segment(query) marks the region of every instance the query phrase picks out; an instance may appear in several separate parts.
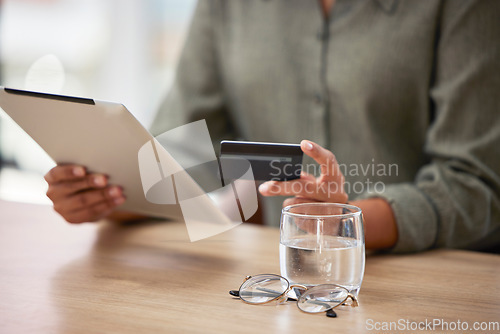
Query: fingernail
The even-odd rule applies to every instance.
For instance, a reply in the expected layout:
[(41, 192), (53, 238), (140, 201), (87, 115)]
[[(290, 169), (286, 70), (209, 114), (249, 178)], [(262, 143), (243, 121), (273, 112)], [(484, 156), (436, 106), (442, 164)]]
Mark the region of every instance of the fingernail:
[(73, 169), (73, 173), (75, 176), (82, 177), (85, 175), (85, 171), (84, 168), (80, 167), (76, 167), (74, 168)]
[(117, 205), (123, 204), (125, 202), (125, 198), (121, 197), (114, 199), (114, 203)]
[(267, 193), (269, 191), (269, 187), (268, 184), (264, 183), (259, 186), (259, 191), (262, 193)]
[(310, 151), (314, 150), (313, 149), (313, 144), (309, 142), (304, 140), (302, 143), (304, 144), (305, 149), (309, 150)]
[(106, 180), (104, 176), (97, 176), (95, 177), (94, 178), (94, 184), (97, 186), (101, 186), (101, 187), (106, 185)]
[(120, 196), (120, 189), (119, 191), (118, 187), (112, 187), (109, 191), (109, 195), (113, 197), (117, 197)]

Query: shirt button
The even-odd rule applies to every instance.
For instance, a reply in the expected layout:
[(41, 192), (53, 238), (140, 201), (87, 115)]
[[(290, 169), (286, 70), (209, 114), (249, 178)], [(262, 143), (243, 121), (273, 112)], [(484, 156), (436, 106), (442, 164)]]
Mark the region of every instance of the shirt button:
[(321, 104), (323, 102), (323, 98), (321, 94), (320, 93), (316, 93), (314, 97), (314, 101), (318, 104)]

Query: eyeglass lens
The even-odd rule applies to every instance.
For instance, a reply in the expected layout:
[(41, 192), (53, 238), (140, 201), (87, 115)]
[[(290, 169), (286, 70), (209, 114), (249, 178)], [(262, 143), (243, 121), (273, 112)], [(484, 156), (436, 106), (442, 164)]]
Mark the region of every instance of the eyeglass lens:
[(324, 312), (337, 306), (346, 300), (348, 296), (348, 291), (341, 287), (335, 285), (329, 284), (323, 284), (311, 288), (304, 292), (300, 297), (297, 304), (300, 309), (305, 312), (312, 313)]
[(288, 290), (289, 284), (287, 280), (277, 275), (261, 275), (252, 277), (245, 281), (240, 288), (239, 293), (240, 298), (248, 303), (265, 303), (278, 298), (279, 297)]

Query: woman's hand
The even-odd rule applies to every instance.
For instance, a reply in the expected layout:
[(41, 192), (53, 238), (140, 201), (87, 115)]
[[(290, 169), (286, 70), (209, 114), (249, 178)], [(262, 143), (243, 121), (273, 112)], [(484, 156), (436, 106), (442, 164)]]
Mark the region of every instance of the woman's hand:
[(317, 178), (312, 175), (302, 172), (300, 179), (288, 181), (269, 181), (262, 184), (259, 188), (260, 193), (265, 196), (295, 196), (284, 201), (283, 206), (300, 203), (311, 202), (326, 202), (347, 203), (348, 196), (344, 190), (344, 184), (345, 180), (334, 155), (332, 152), (311, 141), (303, 140), (301, 143), (301, 148), (303, 152), (312, 158), (320, 165), (321, 175)]
[[(301, 203), (312, 202), (326, 202), (347, 203), (348, 197), (344, 190), (344, 177), (341, 172), (338, 164), (333, 153), (310, 141), (302, 140), (301, 147), (304, 153), (313, 158), (321, 166), (321, 175), (317, 178), (306, 173), (302, 174), (300, 179), (282, 182), (274, 181), (265, 182), (259, 188), (260, 193), (265, 196), (275, 196), (279, 195), (288, 196), (295, 196), (284, 201), (283, 206)], [(386, 249), (394, 246), (398, 239), (398, 230), (395, 218), (391, 207), (385, 199), (376, 197), (357, 201), (349, 203), (358, 207), (363, 211), (365, 232), (365, 241), (367, 249)]]
[(70, 223), (74, 223), (91, 222), (99, 220), (110, 215), (115, 208), (125, 202), (125, 197), (120, 187), (115, 185), (109, 185), (106, 176), (102, 174), (90, 173), (86, 171), (85, 167), (76, 165), (59, 165), (50, 170), (45, 176), (48, 186), (47, 196), (51, 199), (54, 204), (54, 210), (60, 214), (64, 219)]

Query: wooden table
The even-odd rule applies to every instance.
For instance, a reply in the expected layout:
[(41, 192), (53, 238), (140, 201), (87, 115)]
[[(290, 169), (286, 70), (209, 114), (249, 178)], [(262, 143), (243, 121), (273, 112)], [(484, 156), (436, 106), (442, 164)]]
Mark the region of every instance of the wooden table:
[[(228, 290), (238, 288), (246, 274), (279, 273), (278, 254), (279, 231), (274, 229), (245, 224), (223, 234), (194, 243), (189, 242), (185, 225), (180, 223), (154, 222), (131, 225), (96, 224), (68, 225), (49, 207), (0, 201), (0, 333), (234, 333), (351, 333), (377, 332), (390, 325), (420, 326), (439, 321), (469, 326), (469, 333), (475, 322), (485, 322), (491, 328), (486, 332), (497, 332), (500, 319), (500, 256), (462, 251), (442, 250), (404, 256), (384, 255), (368, 256), (365, 275), (359, 298), (360, 306), (356, 308), (342, 307), (336, 319), (302, 313), (291, 301), (284, 305), (256, 306), (246, 304), (228, 295)], [(445, 331), (438, 326), (435, 333)]]

